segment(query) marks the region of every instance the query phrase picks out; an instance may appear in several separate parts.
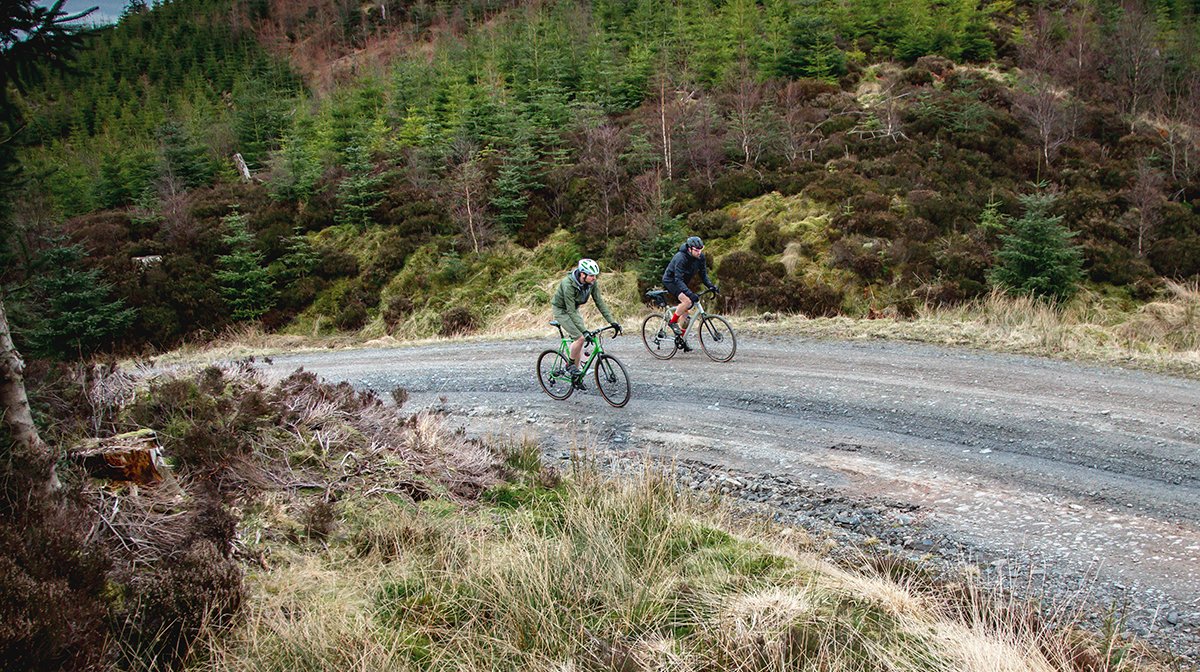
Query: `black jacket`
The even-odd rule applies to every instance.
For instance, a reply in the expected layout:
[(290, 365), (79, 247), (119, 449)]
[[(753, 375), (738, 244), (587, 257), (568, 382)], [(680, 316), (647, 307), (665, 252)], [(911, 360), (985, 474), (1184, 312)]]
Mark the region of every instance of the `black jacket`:
[(714, 285), (708, 278), (706, 266), (706, 256), (702, 252), (698, 258), (689, 254), (685, 243), (683, 243), (668, 265), (663, 275), (662, 280), (664, 284), (681, 284), (686, 286), (692, 277), (698, 272), (704, 285), (710, 288)]

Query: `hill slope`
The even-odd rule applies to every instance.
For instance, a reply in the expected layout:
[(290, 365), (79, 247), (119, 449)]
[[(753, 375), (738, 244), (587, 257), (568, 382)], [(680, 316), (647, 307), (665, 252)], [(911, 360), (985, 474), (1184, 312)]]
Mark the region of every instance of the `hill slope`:
[[(854, 314), (890, 305), (905, 313), (919, 302), (956, 303), (987, 292), (1009, 217), (1020, 217), (1034, 181), (1057, 198), (1050, 207), (1081, 249), (1086, 280), (1128, 302), (1154, 297), (1164, 278), (1200, 274), (1200, 215), (1196, 214), (1199, 87), (1195, 11), (1182, 4), (1120, 6), (1108, 3), (1035, 8), (1010, 4), (719, 2), (480, 3), (453, 10), (332, 3), (176, 0), (102, 31), (80, 77), (62, 79), (25, 99), (27, 184), (17, 217), (34, 249), (59, 232), (91, 253), (79, 264), (100, 269), (138, 316), (115, 340), (127, 346), (168, 345), (187, 335), (228, 325), (238, 283), (215, 272), (234, 251), (227, 219), (235, 210), (244, 217), (267, 282), (262, 307), (267, 326), (282, 327), (304, 313), (296, 329), (372, 329), (418, 334), (483, 326), (535, 304), (544, 284), (583, 254), (635, 275), (645, 289), (686, 232), (710, 239), (718, 278), (737, 308)], [(537, 271), (498, 295), (488, 283), (532, 259)], [(232, 154), (247, 160), (256, 181), (239, 184)], [(456, 307), (471, 315), (441, 319)]]

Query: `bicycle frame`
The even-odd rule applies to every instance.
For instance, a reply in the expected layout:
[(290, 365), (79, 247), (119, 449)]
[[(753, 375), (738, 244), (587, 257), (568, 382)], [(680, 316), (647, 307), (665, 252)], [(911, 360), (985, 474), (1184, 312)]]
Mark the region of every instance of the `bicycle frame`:
[[(592, 364), (604, 352), (600, 334), (612, 328), (612, 326), (584, 333), (585, 340), (584, 345), (585, 352), (590, 346), (591, 352), (584, 362), (580, 366), (580, 377), (584, 376), (589, 371)], [(576, 341), (565, 334), (561, 325), (556, 325), (560, 333), (561, 342), (557, 352), (569, 362), (573, 362), (570, 352), (570, 346)], [(570, 375), (563, 378), (569, 380)]]
[[(708, 314), (704, 309), (701, 301), (699, 297), (712, 293), (712, 290), (707, 290), (697, 295), (698, 299), (694, 302), (692, 307), (686, 313), (688, 321), (686, 330), (682, 338), (686, 341), (695, 330), (691, 329), (693, 324), (699, 324)], [(663, 318), (669, 322), (674, 311), (676, 309), (669, 304), (664, 309)]]

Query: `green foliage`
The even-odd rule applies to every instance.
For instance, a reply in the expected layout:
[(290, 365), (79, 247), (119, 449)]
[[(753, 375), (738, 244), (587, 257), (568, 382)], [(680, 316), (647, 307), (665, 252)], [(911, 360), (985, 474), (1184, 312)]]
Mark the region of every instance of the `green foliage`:
[(217, 258), (218, 270), (214, 275), (220, 285), (220, 291), (231, 312), (231, 317), (236, 321), (257, 319), (273, 306), (275, 301), (275, 287), (270, 273), (263, 262), (263, 255), (255, 247), (255, 241), (248, 229), (245, 215), (236, 211), (221, 219), (226, 231), (221, 240), (229, 249), (228, 253)]
[(160, 147), (160, 177), (169, 183), (173, 191), (207, 185), (215, 176), (215, 168), (208, 158), (206, 149), (178, 122), (166, 122), (157, 129), (157, 137)]
[(338, 188), (339, 207), (336, 214), (336, 223), (354, 226), (360, 230), (364, 230), (374, 222), (374, 215), (384, 195), (380, 187), (384, 178), (375, 172), (367, 150), (364, 146), (355, 144), (346, 148), (346, 168), (349, 172), (348, 176), (342, 180)]
[(780, 54), (774, 66), (775, 74), (792, 79), (809, 78), (818, 80), (835, 81), (846, 72), (846, 55), (836, 46), (836, 34), (830, 21), (821, 17), (803, 16), (794, 19), (789, 29), (787, 50)]
[(652, 237), (648, 238), (640, 247), (639, 262), (636, 266), (638, 283), (640, 293), (656, 288), (660, 288), (662, 284), (662, 275), (670, 261), (687, 236), (679, 217), (674, 217), (666, 220)]
[(113, 287), (102, 278), (100, 270), (81, 268), (85, 254), (79, 246), (56, 246), (44, 252), (38, 264), (43, 270), (38, 275), (33, 290), (33, 300), (38, 304), (28, 334), (31, 350), (38, 356), (67, 360), (84, 356), (110, 345), (121, 336), (134, 319), (135, 311), (127, 307), (123, 298), (112, 299)]
[(503, 157), (493, 186), (494, 194), (490, 202), (497, 212), (497, 218), (505, 232), (510, 235), (514, 234), (524, 225), (527, 215), (530, 192), (540, 186), (534, 172), (537, 158), (530, 144), (521, 141)]
[(1055, 198), (1048, 194), (1033, 194), (1020, 198), (1026, 212), (1021, 218), (1009, 221), (1010, 233), (1002, 236), (1003, 245), (996, 255), (997, 262), (989, 274), (990, 282), (1013, 295), (1026, 295), (1056, 303), (1065, 301), (1074, 295), (1081, 280), (1082, 256), (1079, 247), (1070, 241), (1075, 236), (1061, 224), (1062, 216), (1053, 216), (1049, 214)]

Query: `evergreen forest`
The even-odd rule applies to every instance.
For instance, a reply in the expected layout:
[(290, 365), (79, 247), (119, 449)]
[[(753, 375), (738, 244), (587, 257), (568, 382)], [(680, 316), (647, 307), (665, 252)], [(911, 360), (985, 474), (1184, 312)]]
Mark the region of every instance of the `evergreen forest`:
[(545, 305), (550, 285), (581, 256), (595, 257), (630, 301), (657, 284), (662, 268), (686, 235), (702, 235), (728, 310), (858, 316), (885, 308), (905, 316), (918, 305), (955, 305), (998, 289), (1065, 303), (1080, 290), (1131, 306), (1154, 298), (1166, 280), (1200, 275), (1200, 4), (1193, 2), (1044, 2), (940, 0), (598, 0), (429, 2), (336, 0), (131, 0), (118, 24), (94, 28), (70, 71), (47, 71), (39, 85), (13, 95), (3, 134), (20, 167), (8, 187), (3, 279), (17, 342), (36, 356), (69, 359), (97, 351), (163, 349), (246, 322), (307, 334), (341, 331), (419, 336), (470, 331)]

